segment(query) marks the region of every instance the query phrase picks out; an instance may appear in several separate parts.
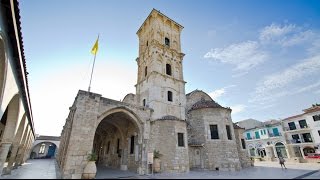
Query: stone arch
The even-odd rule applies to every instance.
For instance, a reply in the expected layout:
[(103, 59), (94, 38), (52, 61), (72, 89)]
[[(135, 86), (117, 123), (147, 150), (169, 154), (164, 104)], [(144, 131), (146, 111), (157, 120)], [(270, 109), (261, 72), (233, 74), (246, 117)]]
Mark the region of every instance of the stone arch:
[[(142, 126), (143, 122), (142, 121), (133, 111), (126, 107), (118, 107), (116, 108), (110, 109), (102, 113), (98, 116), (97, 120), (97, 124), (96, 128), (97, 128), (99, 123), (108, 116), (112, 114), (121, 112), (127, 114), (133, 121), (134, 119), (135, 125), (138, 127), (140, 135), (144, 134), (142, 132)], [(142, 137), (138, 139), (142, 141)]]
[(139, 117), (133, 112), (129, 108), (123, 107), (119, 107), (111, 109), (104, 112), (98, 117), (97, 124), (94, 136), (93, 141), (92, 151), (96, 153), (98, 158), (97, 164), (105, 166), (106, 165), (113, 168), (119, 168), (123, 170), (131, 170), (136, 172), (141, 169), (142, 163), (142, 139), (143, 134), (142, 129), (142, 123)]
[(6, 49), (3, 36), (2, 35), (0, 31), (0, 102), (2, 102), (4, 90), (5, 88), (6, 74), (7, 68), (7, 64)]
[[(46, 140), (42, 140), (44, 141), (39, 141), (34, 144), (33, 145), (31, 148), (30, 157), (31, 159), (38, 158), (50, 158), (55, 157), (57, 152), (58, 146), (59, 145), (55, 143), (57, 142)], [(44, 143), (44, 146), (43, 153), (40, 154), (39, 152), (41, 147)], [(50, 151), (49, 153), (51, 147), (55, 148), (54, 149), (53, 154), (50, 154), (49, 156)]]
[(6, 123), (2, 139), (2, 142), (12, 142), (15, 135), (15, 132), (18, 120), (20, 104), (20, 98), (19, 94), (17, 94), (13, 96), (8, 105), (6, 109), (7, 113), (6, 116), (8, 117), (4, 117), (2, 118), (6, 118)]
[(0, 154), (0, 170), (2, 170), (6, 161), (9, 160), (12, 150), (12, 144), (14, 140), (15, 132), (18, 120), (19, 114), (20, 102), (20, 98), (19, 94), (17, 94), (13, 96), (13, 97), (10, 101), (6, 109), (6, 113), (1, 117), (1, 122), (5, 122), (4, 130), (3, 135), (1, 139)]

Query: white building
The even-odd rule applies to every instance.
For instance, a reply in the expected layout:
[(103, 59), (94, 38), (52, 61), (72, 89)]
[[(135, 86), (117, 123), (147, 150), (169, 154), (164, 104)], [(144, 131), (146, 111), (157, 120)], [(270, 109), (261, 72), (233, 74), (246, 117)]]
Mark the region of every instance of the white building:
[(244, 135), (246, 141), (248, 152), (251, 157), (259, 157), (264, 159), (265, 160), (271, 160), (271, 161), (280, 156), (287, 158), (289, 157), (289, 154), (287, 149), (287, 145), (285, 139), (283, 135), (281, 122), (276, 120), (273, 120), (265, 122), (261, 122), (262, 125), (258, 127), (247, 129), (245, 131), (243, 135)]
[(305, 159), (310, 153), (314, 153), (319, 150), (320, 144), (320, 106), (313, 105), (315, 106), (304, 110), (303, 109), (304, 113), (283, 119), (282, 122), (283, 127), (289, 148), (290, 154), (294, 157), (299, 157)]

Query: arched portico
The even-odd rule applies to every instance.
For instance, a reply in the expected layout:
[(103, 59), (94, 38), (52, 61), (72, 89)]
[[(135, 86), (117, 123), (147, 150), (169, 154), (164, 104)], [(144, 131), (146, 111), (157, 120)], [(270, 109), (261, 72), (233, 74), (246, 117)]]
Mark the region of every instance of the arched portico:
[(11, 154), (12, 147), (11, 147), (13, 143), (15, 135), (15, 130), (17, 125), (19, 112), (19, 104), (20, 99), (18, 94), (16, 94), (11, 100), (8, 106), (7, 107), (5, 112), (1, 118), (1, 123), (4, 127), (3, 134), (1, 139), (0, 154), (0, 170), (2, 170), (4, 166), (4, 164), (8, 159), (8, 154)]
[(0, 101), (1, 99), (0, 103), (2, 101), (4, 88), (5, 84), (6, 72), (7, 61), (6, 56), (5, 46), (2, 35), (1, 34), (0, 32)]
[[(95, 132), (93, 143), (93, 150), (98, 156), (97, 165), (100, 166), (107, 167), (115, 169), (128, 170), (134, 172), (138, 172), (142, 165), (141, 161), (142, 153), (142, 131), (141, 120), (131, 111), (127, 108), (122, 107), (118, 108), (111, 109), (101, 114), (98, 118), (98, 125)], [(98, 168), (98, 174), (101, 169), (103, 168)]]

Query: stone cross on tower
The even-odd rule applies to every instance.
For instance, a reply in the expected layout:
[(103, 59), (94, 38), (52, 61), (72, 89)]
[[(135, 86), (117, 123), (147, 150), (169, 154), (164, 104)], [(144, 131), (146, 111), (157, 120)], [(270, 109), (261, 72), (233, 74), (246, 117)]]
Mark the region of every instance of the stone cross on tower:
[(136, 60), (138, 65), (138, 77), (136, 87), (136, 93), (138, 102), (155, 110), (151, 119), (175, 118), (185, 120), (185, 106), (186, 102), (185, 91), (185, 82), (183, 79), (183, 75), (182, 62), (184, 55), (181, 51), (180, 35), (183, 27), (157, 10), (153, 9), (137, 32), (139, 39), (139, 56)]

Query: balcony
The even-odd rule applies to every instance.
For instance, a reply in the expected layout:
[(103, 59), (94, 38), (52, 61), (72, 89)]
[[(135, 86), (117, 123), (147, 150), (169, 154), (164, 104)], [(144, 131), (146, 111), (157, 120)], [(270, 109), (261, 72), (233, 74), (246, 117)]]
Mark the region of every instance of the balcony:
[(288, 127), (284, 127), (284, 131), (286, 132), (290, 132), (305, 131), (311, 131), (310, 127), (308, 126), (310, 125), (304, 125), (306, 126), (302, 127), (299, 126), (294, 129), (292, 127), (291, 129)]
[(280, 133), (276, 134), (270, 133), (268, 133), (269, 137), (279, 137), (283, 135)]
[(288, 143), (291, 144), (298, 144), (305, 143), (309, 143), (313, 144), (313, 142), (311, 138), (307, 138), (309, 139), (294, 139), (288, 140)]

